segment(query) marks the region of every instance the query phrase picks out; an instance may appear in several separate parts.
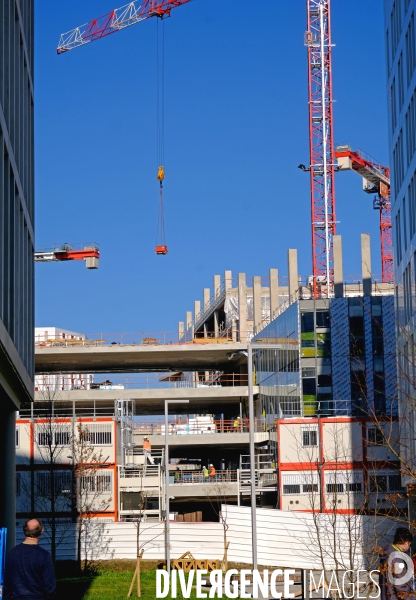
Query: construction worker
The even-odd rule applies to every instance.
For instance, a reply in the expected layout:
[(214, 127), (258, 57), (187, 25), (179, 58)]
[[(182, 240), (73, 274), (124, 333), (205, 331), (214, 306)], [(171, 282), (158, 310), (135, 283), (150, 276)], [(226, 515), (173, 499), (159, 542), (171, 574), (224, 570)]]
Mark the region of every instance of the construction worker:
[(143, 452), (145, 460), (145, 465), (147, 464), (147, 460), (149, 460), (150, 464), (154, 465), (154, 460), (152, 456), (151, 455), (151, 444), (147, 436), (144, 436), (143, 441)]
[(206, 466), (204, 466), (202, 467), (203, 473), (203, 479), (204, 483), (208, 481), (209, 477), (209, 472)]
[(234, 420), (233, 424), (234, 432), (239, 432), (240, 430), (240, 417), (236, 417)]
[(210, 463), (209, 468), (209, 477), (211, 481), (214, 481), (216, 477), (216, 470), (212, 463), (211, 465)]

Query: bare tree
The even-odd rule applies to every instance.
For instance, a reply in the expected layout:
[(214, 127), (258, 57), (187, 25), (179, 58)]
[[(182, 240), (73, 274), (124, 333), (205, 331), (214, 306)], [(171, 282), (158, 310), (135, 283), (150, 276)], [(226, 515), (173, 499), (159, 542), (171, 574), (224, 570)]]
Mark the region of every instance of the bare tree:
[(54, 385), (44, 385), (40, 392), (41, 400), (36, 402), (36, 417), (33, 434), (34, 438), (35, 457), (36, 469), (32, 468), (29, 474), (22, 472), (21, 481), (21, 488), (30, 505), (30, 512), (40, 513), (45, 524), (45, 537), (49, 540), (52, 559), (55, 563), (57, 547), (65, 540), (67, 532), (70, 527), (71, 483), (71, 471), (63, 465), (68, 462), (66, 455), (70, 446), (71, 435), (71, 423), (59, 416), (61, 407), (60, 393)]
[(72, 458), (74, 465), (73, 495), (74, 503), (78, 515), (76, 527), (77, 553), (77, 559), (80, 570), (82, 563), (81, 553), (83, 535), (85, 540), (86, 548), (83, 567), (84, 571), (88, 564), (87, 550), (88, 544), (88, 529), (92, 518), (108, 509), (112, 500), (110, 495), (111, 487), (111, 476), (102, 470), (107, 468), (102, 451), (97, 451), (94, 445), (92, 436), (86, 424), (79, 422), (71, 440)]
[(354, 590), (362, 597), (369, 597), (373, 592), (372, 582), (368, 581), (358, 593), (357, 569), (376, 570), (379, 560), (379, 546), (383, 544), (395, 526), (395, 518), (399, 516), (394, 502), (388, 507), (381, 508), (375, 487), (370, 482), (371, 473), (362, 466), (356, 470), (345, 467), (351, 464), (353, 458), (362, 463), (362, 448), (354, 445), (349, 423), (334, 423), (326, 427), (325, 456), (327, 467), (322, 473), (319, 467), (321, 466), (320, 440), (316, 440), (312, 446), (303, 446), (295, 434), (293, 447), (297, 455), (297, 462), (310, 467), (298, 472), (297, 479), (290, 492), (303, 498), (304, 504), (300, 507), (304, 512), (297, 513), (302, 532), (298, 540), (305, 558), (319, 567), (324, 573), (321, 584), (326, 590), (326, 598), (337, 590), (337, 585), (342, 579), (346, 590)]
[[(228, 571), (228, 551), (230, 544), (227, 538), (227, 534), (229, 527), (227, 520), (227, 501), (230, 495), (232, 495), (232, 491), (228, 482), (222, 478), (214, 481), (206, 485), (205, 494), (208, 499), (222, 526), (223, 530), (223, 543), (224, 553), (220, 568), (224, 571)], [(215, 477), (222, 477), (219, 475)]]

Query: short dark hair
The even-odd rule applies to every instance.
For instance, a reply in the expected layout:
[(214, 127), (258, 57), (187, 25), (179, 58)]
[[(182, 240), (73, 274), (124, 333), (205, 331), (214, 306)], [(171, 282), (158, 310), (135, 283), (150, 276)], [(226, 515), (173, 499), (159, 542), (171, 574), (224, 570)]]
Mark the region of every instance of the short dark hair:
[[(36, 519), (28, 519), (23, 525), (23, 531), (26, 537), (35, 538), (39, 538), (43, 532), (44, 528), (43, 524), (40, 520)], [(33, 520), (36, 520), (39, 524), (35, 527), (29, 528), (28, 523)]]
[(394, 537), (394, 543), (412, 542), (413, 538), (413, 536), (409, 529), (402, 527), (401, 527), (396, 530)]

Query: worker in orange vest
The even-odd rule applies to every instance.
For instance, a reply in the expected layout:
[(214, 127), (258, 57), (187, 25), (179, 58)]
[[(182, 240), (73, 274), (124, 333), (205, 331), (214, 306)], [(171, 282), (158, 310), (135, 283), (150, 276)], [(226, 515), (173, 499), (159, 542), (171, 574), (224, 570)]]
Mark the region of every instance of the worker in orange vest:
[(210, 463), (209, 468), (209, 476), (212, 482), (213, 480), (214, 482), (216, 475), (216, 470), (212, 463), (211, 465)]
[(145, 464), (147, 464), (147, 460), (149, 460), (150, 464), (154, 465), (154, 460), (152, 456), (151, 455), (151, 444), (146, 435), (143, 439), (143, 452), (145, 459)]

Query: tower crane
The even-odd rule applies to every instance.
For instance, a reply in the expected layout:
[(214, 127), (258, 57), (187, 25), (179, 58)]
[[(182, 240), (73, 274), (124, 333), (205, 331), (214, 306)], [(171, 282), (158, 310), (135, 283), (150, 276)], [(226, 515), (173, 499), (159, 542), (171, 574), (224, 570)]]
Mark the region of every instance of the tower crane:
[(330, 294), (333, 281), (333, 236), (336, 232), (335, 197), (334, 173), (335, 173), (333, 136), (332, 61), (331, 53), (332, 49), (330, 15), (330, 0), (306, 0), (307, 8), (307, 30), (305, 34), (305, 43), (308, 54), (309, 127), (310, 139), (310, 167), (299, 166), (310, 173), (312, 237), (313, 278), (314, 298), (318, 297), (323, 293)]
[(99, 248), (96, 244), (84, 247), (83, 249), (74, 249), (72, 245), (64, 244), (60, 247), (53, 247), (52, 249), (40, 250), (36, 250), (34, 254), (35, 263), (40, 262), (53, 262), (62, 261), (85, 260), (87, 269), (98, 269), (100, 254)]
[(363, 190), (367, 193), (376, 195), (373, 207), (380, 212), (380, 236), (382, 269), (382, 279), (383, 283), (389, 283), (393, 282), (393, 255), (392, 232), (391, 206), (390, 195), (390, 169), (380, 164), (371, 157), (359, 149), (353, 151), (349, 145), (336, 147), (335, 153), (338, 163), (338, 168), (340, 171), (347, 170), (352, 170), (358, 173), (363, 179)]
[[(192, 0), (135, 0), (125, 5), (68, 32), (61, 35), (56, 53), (61, 54), (102, 38), (152, 17), (156, 17), (161, 20), (170, 16), (172, 9), (190, 2)], [(158, 117), (158, 164), (157, 179), (159, 183), (159, 211), (156, 246), (156, 255), (166, 255), (168, 251), (165, 239), (164, 212), (163, 203), (163, 183), (165, 175), (163, 164), (164, 108), (164, 87), (163, 78), (164, 62), (163, 58), (164, 46), (164, 37), (162, 37), (160, 43), (158, 34), (158, 97), (157, 101)], [(163, 81), (159, 82), (159, 72)], [(161, 46), (161, 53), (159, 53), (159, 42)]]

